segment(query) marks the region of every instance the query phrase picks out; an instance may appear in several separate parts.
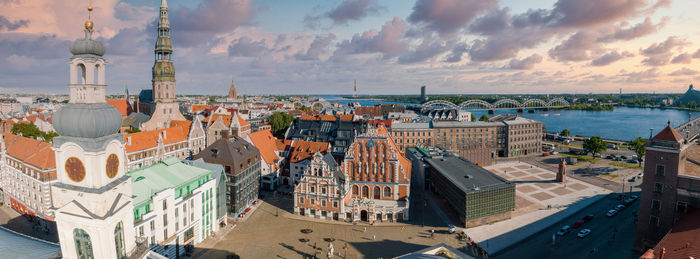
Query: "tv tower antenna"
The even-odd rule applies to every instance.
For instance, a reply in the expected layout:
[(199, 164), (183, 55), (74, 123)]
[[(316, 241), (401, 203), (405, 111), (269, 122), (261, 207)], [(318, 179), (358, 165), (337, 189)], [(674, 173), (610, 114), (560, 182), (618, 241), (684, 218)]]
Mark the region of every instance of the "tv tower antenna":
[(355, 79), (354, 81), (354, 86), (353, 97), (357, 97), (357, 83)]

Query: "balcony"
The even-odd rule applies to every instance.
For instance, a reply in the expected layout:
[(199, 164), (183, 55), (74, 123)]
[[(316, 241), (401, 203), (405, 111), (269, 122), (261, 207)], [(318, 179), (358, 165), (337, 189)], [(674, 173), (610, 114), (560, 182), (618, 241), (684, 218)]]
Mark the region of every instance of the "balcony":
[(144, 257), (148, 252), (149, 250), (149, 246), (147, 240), (147, 238), (143, 237), (137, 237), (136, 240), (136, 245), (130, 252), (127, 258), (128, 259), (140, 259)]

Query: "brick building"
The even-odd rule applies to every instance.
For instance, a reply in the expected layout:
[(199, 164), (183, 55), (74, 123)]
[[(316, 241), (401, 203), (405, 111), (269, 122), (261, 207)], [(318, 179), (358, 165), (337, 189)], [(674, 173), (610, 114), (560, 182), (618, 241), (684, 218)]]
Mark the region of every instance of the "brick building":
[(673, 128), (669, 125), (647, 142), (642, 190), (634, 249), (641, 251), (654, 247), (676, 224), (681, 217), (687, 213), (700, 208), (700, 164), (700, 144), (686, 140)]
[(400, 152), (383, 126), (376, 128), (371, 128), (365, 133), (356, 136), (347, 153), (342, 166), (350, 185), (351, 196), (345, 206), (346, 218), (355, 221), (381, 221), (408, 220), (409, 214), (409, 205), (411, 170), (411, 163)]

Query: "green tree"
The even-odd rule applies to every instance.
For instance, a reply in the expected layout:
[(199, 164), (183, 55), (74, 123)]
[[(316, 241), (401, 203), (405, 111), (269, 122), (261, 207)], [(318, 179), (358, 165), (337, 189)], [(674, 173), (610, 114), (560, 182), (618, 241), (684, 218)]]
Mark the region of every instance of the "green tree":
[(42, 137), (46, 142), (53, 143), (53, 138), (59, 136), (59, 134), (55, 132), (52, 131), (47, 133), (42, 132)]
[(37, 139), (38, 137), (42, 137), (43, 132), (37, 128), (35, 124), (31, 121), (30, 124), (18, 123), (13, 126), (11, 130), (11, 133), (15, 135), (20, 135), (29, 138)]
[(603, 139), (599, 136), (593, 136), (588, 139), (584, 140), (583, 145), (583, 149), (588, 152), (592, 153), (592, 156), (594, 156), (601, 153), (607, 149), (607, 146)]
[(569, 137), (571, 133), (568, 129), (564, 129), (560, 134), (562, 136)]
[(691, 109), (695, 109), (697, 107), (697, 103), (694, 101), (690, 101), (689, 103), (688, 101), (687, 107)]
[(472, 121), (476, 121), (476, 117), (472, 112), (470, 120)]
[(276, 138), (284, 138), (284, 135), (287, 129), (290, 125), (294, 118), (293, 116), (287, 113), (278, 112), (274, 112), (269, 119), (269, 123), (271, 126), (271, 130), (273, 134)]
[(488, 121), (489, 119), (489, 117), (485, 114), (483, 115), (479, 118), (479, 121)]
[(638, 162), (641, 166), (642, 157), (645, 157), (645, 153), (646, 139), (642, 137), (637, 137), (637, 138), (629, 142), (630, 148), (634, 150), (638, 157)]
[(304, 111), (310, 111), (311, 109), (311, 108), (306, 106), (302, 106), (299, 110)]
[(126, 133), (129, 134), (141, 132), (141, 130), (137, 128), (133, 129), (129, 128), (130, 129), (126, 129)]

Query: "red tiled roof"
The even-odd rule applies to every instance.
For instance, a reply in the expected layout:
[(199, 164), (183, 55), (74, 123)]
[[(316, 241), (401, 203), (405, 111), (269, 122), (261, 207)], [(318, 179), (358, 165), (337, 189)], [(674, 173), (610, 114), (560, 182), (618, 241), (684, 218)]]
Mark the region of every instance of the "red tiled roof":
[(662, 251), (665, 247), (664, 259), (686, 259), (692, 257), (697, 258), (700, 254), (700, 209), (687, 214), (681, 218), (679, 222), (673, 227), (671, 232), (664, 237), (656, 246), (653, 250), (655, 258), (659, 258)]
[(651, 139), (657, 140), (660, 140), (678, 142), (684, 139), (683, 138), (675, 129), (674, 129), (669, 125), (660, 132), (655, 136)]
[(290, 163), (297, 163), (307, 159), (317, 152), (323, 153), (327, 153), (330, 147), (330, 144), (326, 142), (319, 142), (299, 140), (292, 143), (290, 154)]
[(52, 144), (33, 139), (6, 133), (1, 133), (4, 138), (7, 153), (13, 157), (41, 169), (48, 169), (55, 168), (55, 152), (51, 149)]
[(248, 135), (252, 142), (260, 152), (261, 155), (267, 164), (275, 164), (275, 160), (279, 158), (275, 152), (276, 147), (277, 147), (276, 143), (277, 139), (273, 136), (270, 130), (259, 130), (261, 131), (253, 132)]
[(126, 99), (110, 99), (106, 100), (106, 102), (111, 105), (115, 107), (120, 112), (122, 116), (127, 116), (133, 112), (133, 108), (132, 107)]
[(185, 134), (188, 135), (191, 129), (192, 123), (194, 122), (190, 121), (174, 121), (176, 120), (172, 121), (171, 120), (170, 127), (182, 127)]
[[(128, 153), (136, 151), (143, 150), (156, 147), (158, 139), (161, 134), (165, 133), (165, 138), (163, 138), (163, 144), (169, 144), (177, 142), (184, 141), (187, 137), (188, 132), (184, 132), (184, 127), (178, 126), (174, 127), (152, 131), (148, 131), (140, 132), (129, 134), (124, 135), (124, 140), (126, 143), (125, 148)], [(129, 145), (129, 137), (131, 137), (131, 145)]]

